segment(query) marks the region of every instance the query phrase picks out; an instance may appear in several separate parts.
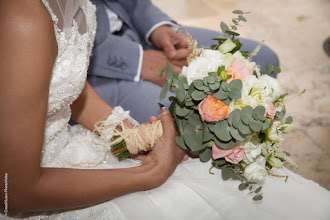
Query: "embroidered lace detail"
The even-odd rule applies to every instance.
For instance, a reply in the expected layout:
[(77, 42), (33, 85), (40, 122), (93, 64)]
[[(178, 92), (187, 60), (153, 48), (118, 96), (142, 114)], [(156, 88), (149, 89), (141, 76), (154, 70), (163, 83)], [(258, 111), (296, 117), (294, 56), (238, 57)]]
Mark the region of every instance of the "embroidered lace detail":
[(77, 98), (81, 92), (85, 84), (89, 62), (89, 58), (91, 54), (96, 31), (96, 14), (95, 16), (96, 7), (87, 0), (81, 0), (80, 8), (85, 15), (87, 26), (88, 27), (85, 33), (81, 34), (78, 29), (78, 24), (73, 20), (68, 37), (58, 26), (59, 20), (57, 16), (53, 11), (48, 1), (46, 0), (42, 0), (42, 1), (48, 10), (52, 18), (58, 46), (58, 54), (54, 65), (50, 84), (47, 116), (41, 164), (45, 164), (49, 165), (64, 147), (69, 140), (68, 122), (71, 116), (71, 111), (70, 106)]

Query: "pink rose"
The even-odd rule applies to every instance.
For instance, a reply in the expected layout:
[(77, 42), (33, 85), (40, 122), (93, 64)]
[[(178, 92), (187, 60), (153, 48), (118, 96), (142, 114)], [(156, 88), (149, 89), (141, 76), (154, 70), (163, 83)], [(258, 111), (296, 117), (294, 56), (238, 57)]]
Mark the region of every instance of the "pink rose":
[(269, 106), (266, 108), (266, 115), (268, 118), (272, 118), (273, 119), (276, 113), (276, 111), (275, 107), (272, 102), (269, 102), (265, 103)]
[(201, 117), (203, 121), (210, 122), (214, 122), (225, 119), (229, 116), (230, 110), (228, 105), (222, 102), (222, 101), (215, 98), (211, 95), (208, 95), (198, 106), (198, 110)]
[(235, 58), (233, 64), (232, 62), (231, 67), (227, 68), (226, 71), (229, 74), (233, 76), (231, 78), (227, 80), (228, 83), (233, 80), (236, 79), (240, 79), (243, 83), (251, 74), (252, 76), (252, 72), (250, 68), (246, 65), (245, 61), (237, 58)]
[(227, 149), (223, 149), (215, 144), (216, 143), (213, 143), (212, 150), (212, 154), (214, 159), (223, 158), (225, 158), (226, 161), (231, 163), (233, 164), (237, 164), (242, 160), (244, 156), (244, 152), (243, 149), (242, 149), (237, 146), (233, 147), (235, 148)]

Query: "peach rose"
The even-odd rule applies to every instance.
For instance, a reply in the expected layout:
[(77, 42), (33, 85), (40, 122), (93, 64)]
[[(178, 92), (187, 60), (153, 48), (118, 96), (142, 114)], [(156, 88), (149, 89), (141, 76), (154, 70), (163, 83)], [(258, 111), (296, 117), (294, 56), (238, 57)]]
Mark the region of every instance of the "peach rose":
[(217, 99), (212, 95), (208, 95), (198, 106), (198, 110), (200, 115), (201, 115), (202, 120), (208, 122), (215, 122), (226, 118), (229, 116), (230, 110), (228, 105)]
[(251, 74), (252, 76), (252, 72), (250, 68), (246, 65), (245, 61), (237, 58), (235, 58), (233, 62), (229, 68), (226, 68), (226, 72), (232, 76), (231, 78), (227, 80), (228, 83), (233, 80), (236, 79), (240, 79), (243, 83)]
[(266, 116), (269, 118), (274, 118), (274, 117), (276, 113), (276, 109), (272, 102), (268, 102), (266, 103), (268, 107), (266, 109)]
[(216, 143), (213, 143), (212, 150), (212, 154), (214, 159), (223, 158), (228, 162), (229, 162), (233, 164), (237, 164), (243, 159), (244, 155), (244, 150), (236, 146), (234, 148), (228, 149), (223, 149), (215, 144)]

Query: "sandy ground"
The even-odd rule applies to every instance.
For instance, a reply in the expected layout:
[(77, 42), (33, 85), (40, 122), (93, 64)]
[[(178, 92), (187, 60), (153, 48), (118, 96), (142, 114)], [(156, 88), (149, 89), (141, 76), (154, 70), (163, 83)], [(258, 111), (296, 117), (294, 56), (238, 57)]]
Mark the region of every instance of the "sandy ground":
[(330, 191), (330, 87), (330, 59), (323, 50), (322, 44), (330, 35), (330, 0), (166, 0), (152, 0), (155, 4), (181, 24), (207, 28), (220, 31), (219, 25), (221, 21), (230, 22), (233, 16), (231, 12), (236, 9), (253, 12), (247, 15), (248, 22), (239, 29), (241, 36), (258, 41), (265, 40), (267, 45), (271, 47), (280, 58), (282, 73), (277, 77), (283, 89), (292, 94), (308, 89), (304, 95), (290, 102), (287, 106), (287, 114), (293, 116), (296, 129), (286, 136), (282, 147), (291, 153), (293, 158), (301, 167), (297, 170), (289, 166), (287, 167), (306, 178), (311, 179)]

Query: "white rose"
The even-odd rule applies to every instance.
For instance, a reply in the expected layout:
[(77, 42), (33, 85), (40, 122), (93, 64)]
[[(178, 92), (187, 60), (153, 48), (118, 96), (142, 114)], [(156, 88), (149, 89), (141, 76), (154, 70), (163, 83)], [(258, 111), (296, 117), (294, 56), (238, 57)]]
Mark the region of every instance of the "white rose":
[(198, 79), (202, 79), (205, 77), (207, 77), (209, 72), (216, 72), (219, 66), (221, 66), (223, 62), (223, 59), (222, 59), (224, 55), (219, 51), (215, 50), (214, 50), (207, 49), (203, 50), (199, 57), (198, 57), (191, 62), (188, 66), (189, 67), (183, 67), (182, 72), (181, 74), (187, 77), (187, 80), (189, 85), (194, 81)]
[(283, 140), (282, 135), (282, 131), (280, 130), (281, 126), (281, 122), (279, 121), (274, 121), (271, 127), (266, 130), (265, 133), (267, 139), (273, 142), (279, 143), (280, 142)]
[(246, 167), (244, 171), (244, 175), (247, 180), (253, 182), (259, 182), (263, 180), (266, 176), (267, 175), (267, 171), (264, 167), (259, 164), (255, 162), (253, 162)]
[(250, 96), (251, 96), (258, 102), (262, 104), (269, 102), (271, 102), (278, 96), (282, 93), (278, 81), (274, 78), (267, 75), (262, 75), (255, 83), (252, 88), (250, 92)]
[(248, 163), (254, 162), (255, 161), (253, 160), (261, 154), (261, 150), (263, 147), (265, 143), (261, 144), (260, 140), (255, 134), (254, 136), (250, 135), (252, 136), (247, 136), (245, 141), (243, 142), (237, 142), (237, 143), (239, 147), (244, 149), (245, 157), (244, 161)]
[(235, 110), (236, 109), (242, 109), (243, 107), (248, 105), (254, 108), (257, 106), (258, 106), (258, 102), (249, 94), (252, 88), (258, 80), (254, 75), (251, 75), (246, 82), (243, 83), (243, 86), (241, 92), (241, 98), (232, 100), (232, 101), (229, 106), (231, 111)]

